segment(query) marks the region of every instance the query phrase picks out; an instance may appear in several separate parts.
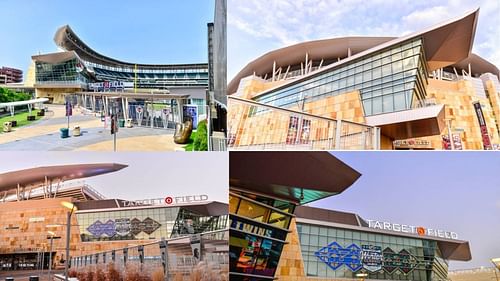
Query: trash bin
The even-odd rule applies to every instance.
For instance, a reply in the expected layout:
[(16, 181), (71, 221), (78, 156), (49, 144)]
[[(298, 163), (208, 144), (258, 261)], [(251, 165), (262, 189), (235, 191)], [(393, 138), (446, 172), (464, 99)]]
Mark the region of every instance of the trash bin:
[(3, 132), (11, 132), (12, 124), (11, 122), (7, 121), (8, 122), (4, 122), (3, 127)]
[(74, 136), (76, 137), (81, 135), (81, 131), (80, 126), (75, 126), (73, 130), (73, 136)]
[(132, 128), (133, 126), (132, 122), (134, 121), (130, 118), (128, 119), (127, 120), (127, 126), (128, 128)]
[(35, 121), (36, 119), (34, 115), (28, 115), (27, 117), (27, 121)]
[(17, 120), (11, 120), (13, 121), (9, 121), (11, 122), (11, 126), (13, 127), (17, 127)]
[(68, 138), (69, 136), (69, 129), (67, 128), (60, 128), (61, 138)]
[(119, 119), (118, 121), (119, 127), (123, 127), (121, 128), (125, 127), (125, 120), (123, 119)]
[(29, 276), (29, 281), (39, 281), (39, 276)]
[(7, 277), (6, 276), (5, 281), (14, 281), (14, 278), (12, 277)]

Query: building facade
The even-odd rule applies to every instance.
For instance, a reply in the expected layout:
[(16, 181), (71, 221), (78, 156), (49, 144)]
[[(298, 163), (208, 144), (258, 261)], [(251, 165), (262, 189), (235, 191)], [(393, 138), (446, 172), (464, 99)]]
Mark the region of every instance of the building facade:
[(21, 83), (23, 80), (23, 71), (18, 69), (13, 68), (3, 66), (5, 67), (0, 68), (0, 84), (15, 83)]
[[(293, 226), (294, 212), (297, 206), (340, 193), (355, 181), (361, 175), (328, 153), (310, 154), (303, 152), (290, 152), (286, 153), (272, 152), (256, 152), (248, 153), (230, 152), (230, 193), (229, 197), (230, 261), (230, 280), (273, 280), (278, 274), (281, 261), (286, 255), (285, 251)], [(309, 173), (318, 180), (307, 184), (301, 172)], [(298, 163), (288, 170), (283, 168), (288, 163)], [(328, 166), (329, 173), (322, 173), (322, 165)]]
[(421, 227), (413, 227), (419, 231), (411, 232), (411, 226), (396, 224), (395, 230), (379, 229), (355, 214), (301, 206), (296, 211), (291, 234), (283, 251), (283, 257), (280, 262), (277, 275), (279, 280), (358, 280), (362, 277), (366, 280), (390, 280), (443, 281), (447, 280), (449, 260), (467, 261), (472, 259), (468, 242), (459, 240), (455, 233), (434, 230)]
[[(231, 140), (242, 147), (270, 143), (290, 143), (289, 138), (296, 131), (303, 136), (292, 143), (298, 145), (308, 142), (326, 141), (333, 138), (331, 125), (311, 122), (303, 114), (373, 126), (380, 128), (380, 149), (498, 149), (500, 143), (499, 130), (500, 91), (498, 79), (499, 71), (497, 67), (471, 52), (479, 9), (463, 16), (424, 30), (402, 37), (350, 37), (306, 42), (269, 52), (246, 65), (227, 86), (231, 108), (228, 117), (228, 130)], [(278, 111), (283, 109), (294, 112), (302, 122), (298, 122), (292, 117), (282, 119), (278, 122), (267, 121), (265, 126), (260, 124), (259, 120), (278, 120)], [(244, 104), (242, 100), (254, 102), (251, 106)], [(263, 131), (260, 138), (254, 131)], [(334, 149), (325, 145), (323, 149)]]
[(328, 197), (338, 195), (351, 186), (362, 175), (327, 152), (239, 152), (231, 151), (230, 156), (230, 199), (229, 203), (230, 255), (230, 280), (278, 280), (297, 281), (316, 280), (392, 280), (443, 281), (447, 280), (449, 260), (469, 261), (471, 257), (469, 243), (459, 239), (457, 233), (418, 226), (365, 220), (356, 214), (309, 207), (303, 205)]

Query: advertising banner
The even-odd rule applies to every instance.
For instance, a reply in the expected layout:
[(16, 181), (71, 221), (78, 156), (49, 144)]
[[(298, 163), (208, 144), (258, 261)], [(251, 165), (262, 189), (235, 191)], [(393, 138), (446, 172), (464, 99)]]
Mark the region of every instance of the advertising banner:
[(480, 102), (474, 102), (473, 104), (476, 115), (477, 116), (480, 128), (484, 150), (492, 150), (492, 147), (490, 137), (488, 131), (487, 125), (485, 120)]
[(377, 245), (361, 245), (361, 249), (357, 244), (351, 244), (345, 248), (336, 242), (333, 242), (326, 246), (315, 252), (315, 256), (328, 265), (331, 269), (336, 270), (344, 265), (353, 272), (356, 272), (361, 269), (374, 273), (383, 270), (390, 274), (395, 273), (398, 269), (402, 274), (407, 274), (416, 268), (418, 264), (416, 257), (404, 249), (397, 253), (387, 246), (382, 252), (382, 247)]
[(190, 243), (192, 251), (193, 257), (196, 261), (200, 261), (201, 257), (201, 236), (198, 234), (190, 237)]
[(303, 119), (302, 121), (302, 125), (300, 139), (300, 143), (303, 144), (307, 144), (309, 141), (311, 125), (311, 120)]
[(126, 218), (121, 218), (123, 219), (116, 219), (115, 222), (115, 229), (117, 234), (121, 236), (125, 236), (130, 234), (130, 228), (131, 224), (130, 223), (130, 219)]
[(295, 144), (297, 136), (298, 130), (299, 118), (294, 116), (291, 116), (289, 122), (288, 131), (286, 140), (286, 144)]
[(193, 124), (193, 129), (195, 129), (197, 128), (198, 120), (198, 107), (197, 105), (193, 105), (189, 104), (187, 105), (183, 105), (183, 122), (186, 122), (188, 117), (191, 117)]
[(72, 107), (71, 102), (72, 101), (68, 100), (66, 102), (66, 112), (65, 116), (72, 116)]

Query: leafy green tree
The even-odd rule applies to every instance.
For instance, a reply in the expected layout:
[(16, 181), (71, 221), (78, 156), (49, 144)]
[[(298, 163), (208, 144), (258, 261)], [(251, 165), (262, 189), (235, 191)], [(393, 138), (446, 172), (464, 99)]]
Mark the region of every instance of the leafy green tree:
[(197, 132), (196, 137), (194, 141), (194, 146), (193, 146), (195, 151), (207, 151), (208, 149), (208, 141), (207, 124), (207, 120), (203, 120), (198, 123)]

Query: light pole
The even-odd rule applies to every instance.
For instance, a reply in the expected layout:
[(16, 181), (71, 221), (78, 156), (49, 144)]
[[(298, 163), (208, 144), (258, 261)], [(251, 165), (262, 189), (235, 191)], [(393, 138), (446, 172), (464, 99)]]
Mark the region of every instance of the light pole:
[(72, 203), (70, 202), (62, 201), (61, 204), (64, 207), (70, 210), (67, 213), (66, 236), (66, 252), (65, 269), (64, 274), (65, 272), (65, 281), (68, 281), (68, 277), (69, 261), (70, 260), (69, 256), (70, 238), (71, 218), (72, 215), (75, 210), (77, 210), (76, 206)]
[(50, 238), (50, 242), (49, 259), (49, 265), (48, 276), (48, 280), (51, 280), (50, 277), (52, 266), (52, 259), (53, 243), (53, 239), (55, 235), (55, 233), (51, 231), (48, 231), (48, 233)]

